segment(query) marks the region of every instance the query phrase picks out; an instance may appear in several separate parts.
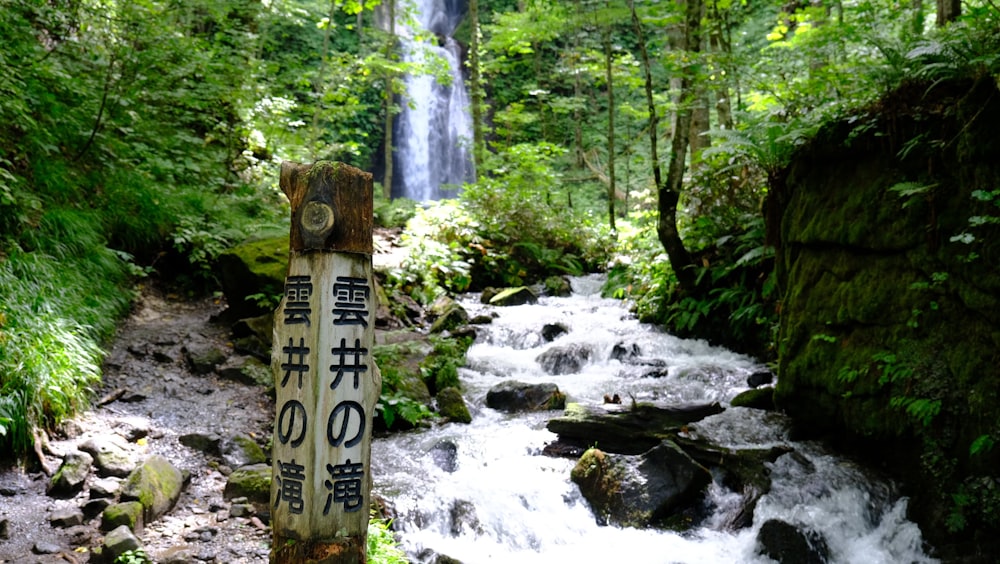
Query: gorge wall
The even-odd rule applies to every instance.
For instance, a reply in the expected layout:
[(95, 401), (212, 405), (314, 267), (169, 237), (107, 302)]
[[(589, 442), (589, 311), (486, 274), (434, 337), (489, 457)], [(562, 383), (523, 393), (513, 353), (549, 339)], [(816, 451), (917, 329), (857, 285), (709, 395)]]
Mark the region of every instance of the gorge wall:
[(800, 150), (769, 199), (772, 232), (780, 230), (776, 264), (782, 297), (779, 336), (779, 377), (775, 400), (805, 434), (824, 437), (882, 467), (902, 482), (914, 518), (943, 561), (981, 562), (1000, 554), (1000, 301), (1000, 94), (992, 76), (976, 80), (904, 85), (859, 116), (824, 128), (810, 144)]

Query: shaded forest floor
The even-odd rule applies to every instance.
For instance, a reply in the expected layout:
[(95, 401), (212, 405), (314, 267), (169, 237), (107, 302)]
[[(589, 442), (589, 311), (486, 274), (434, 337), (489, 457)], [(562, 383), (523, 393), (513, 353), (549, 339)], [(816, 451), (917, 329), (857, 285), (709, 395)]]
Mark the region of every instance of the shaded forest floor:
[(129, 318), (122, 324), (105, 364), (104, 380), (93, 408), (64, 424), (43, 449), (43, 464), (32, 460), (25, 469), (6, 464), (0, 470), (0, 523), (6, 520), (6, 535), (0, 534), (0, 563), (88, 562), (92, 548), (101, 544), (100, 517), (85, 518), (82, 524), (54, 524), (51, 516), (84, 506), (91, 497), (91, 486), (100, 478), (93, 472), (79, 494), (67, 500), (47, 496), (48, 474), (58, 469), (63, 455), (91, 439), (111, 442), (122, 447), (136, 463), (153, 454), (161, 454), (191, 477), (175, 507), (157, 521), (147, 524), (139, 535), (147, 554), (157, 562), (268, 562), (270, 529), (254, 515), (236, 517), (230, 514), (231, 503), (222, 497), (229, 469), (217, 458), (182, 445), (178, 438), (189, 433), (249, 436), (263, 447), (267, 445), (274, 405), (262, 386), (250, 385), (224, 378), (216, 371), (197, 373), (190, 362), (191, 356), (214, 348), (228, 357), (236, 355), (229, 340), (229, 326), (215, 321), (225, 306), (217, 299), (185, 300), (152, 286), (144, 288)]

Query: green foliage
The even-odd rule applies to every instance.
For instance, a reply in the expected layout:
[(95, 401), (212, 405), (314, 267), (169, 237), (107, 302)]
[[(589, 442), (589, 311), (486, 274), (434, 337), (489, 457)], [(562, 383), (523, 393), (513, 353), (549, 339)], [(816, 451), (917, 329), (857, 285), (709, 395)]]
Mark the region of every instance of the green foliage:
[(148, 556), (142, 548), (126, 551), (113, 560), (115, 564), (148, 564), (154, 562)]
[(390, 528), (391, 522), (387, 520), (373, 517), (369, 521), (367, 532), (367, 563), (372, 564), (408, 564), (409, 561)]
[(423, 422), (436, 416), (428, 406), (407, 396), (398, 391), (387, 395), (381, 395), (376, 406), (376, 410), (383, 420), (387, 428), (392, 429), (396, 423), (397, 419), (405, 420), (410, 426), (418, 426)]
[(419, 365), (428, 387), (432, 394), (445, 388), (452, 387), (460, 388), (458, 369), (465, 365), (466, 358), (465, 354), (472, 343), (472, 339), (467, 337), (459, 338), (444, 338), (435, 336), (430, 338), (434, 349)]

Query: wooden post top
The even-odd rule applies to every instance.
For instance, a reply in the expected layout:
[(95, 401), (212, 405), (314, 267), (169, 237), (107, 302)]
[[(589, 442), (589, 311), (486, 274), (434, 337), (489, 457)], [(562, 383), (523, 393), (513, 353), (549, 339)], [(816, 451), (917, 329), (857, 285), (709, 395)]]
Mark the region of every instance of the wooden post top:
[(357, 253), (373, 255), (373, 180), (371, 174), (346, 164), (321, 161), (308, 165), (285, 161), (280, 168), (280, 187), (290, 200), (292, 216), (290, 236), (290, 249), (293, 253), (318, 250)]

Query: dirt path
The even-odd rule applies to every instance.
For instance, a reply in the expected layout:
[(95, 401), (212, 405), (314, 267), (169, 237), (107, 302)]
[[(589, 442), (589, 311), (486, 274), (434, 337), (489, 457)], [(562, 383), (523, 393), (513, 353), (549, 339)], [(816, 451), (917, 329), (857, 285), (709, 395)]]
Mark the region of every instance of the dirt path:
[[(123, 446), (137, 463), (151, 454), (162, 454), (181, 470), (190, 474), (190, 480), (174, 509), (154, 523), (148, 524), (139, 536), (147, 553), (157, 562), (200, 562), (267, 563), (271, 532), (256, 516), (230, 516), (231, 504), (221, 496), (230, 471), (220, 459), (181, 445), (179, 436), (197, 432), (225, 437), (238, 434), (249, 436), (266, 448), (274, 406), (263, 388), (223, 378), (214, 371), (203, 374), (194, 372), (188, 359), (194, 353), (216, 349), (228, 357), (235, 356), (226, 325), (211, 321), (224, 307), (215, 300), (186, 301), (147, 287), (129, 319), (123, 324), (106, 362), (103, 385), (96, 395), (105, 401), (67, 424), (58, 436), (51, 437), (44, 461), (50, 470), (57, 469), (65, 453), (75, 451), (88, 439), (109, 440)], [(5, 468), (0, 471), (0, 563), (87, 562), (91, 549), (101, 543), (100, 517), (86, 519), (81, 525), (54, 525), (50, 516), (62, 509), (83, 508), (91, 498), (91, 489), (100, 478), (92, 472), (81, 492), (71, 499), (54, 499), (45, 493), (48, 477), (44, 473)]]

